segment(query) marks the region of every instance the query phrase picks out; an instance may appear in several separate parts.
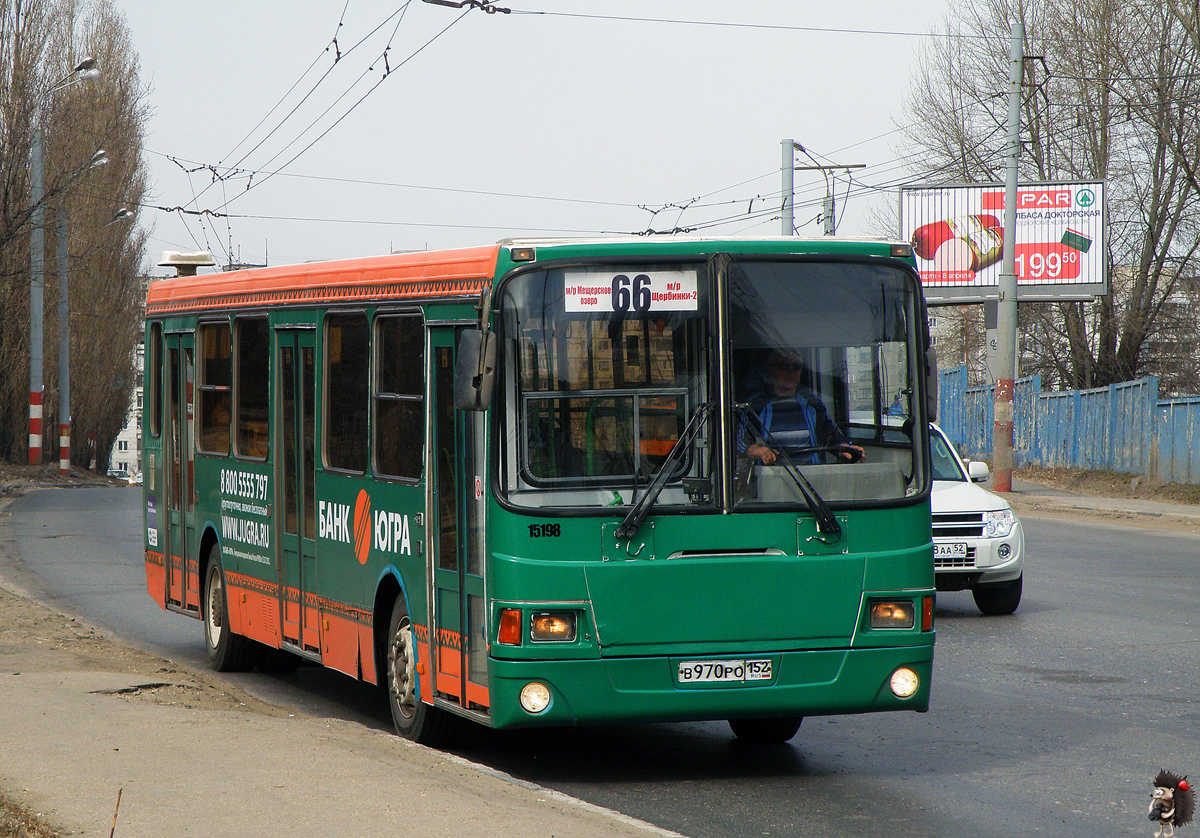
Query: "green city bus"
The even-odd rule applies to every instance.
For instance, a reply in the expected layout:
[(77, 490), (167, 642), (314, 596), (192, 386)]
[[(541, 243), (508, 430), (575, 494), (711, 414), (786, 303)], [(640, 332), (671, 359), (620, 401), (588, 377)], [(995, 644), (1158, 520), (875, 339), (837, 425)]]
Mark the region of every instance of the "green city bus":
[[(927, 709), (935, 637), (928, 426), (933, 395), (926, 313), (910, 245), (882, 240), (776, 238), (504, 241), (489, 247), (395, 255), (164, 279), (151, 284), (146, 307), (145, 556), (148, 590), (161, 607), (202, 620), (210, 661), (217, 670), (286, 669), (308, 660), (385, 688), (398, 733), (423, 743), (444, 743), (468, 720), (493, 728), (725, 718), (737, 736), (761, 742), (789, 740), (805, 715)], [(808, 416), (808, 430), (773, 430), (763, 398), (779, 415)], [(773, 363), (793, 376), (795, 395), (772, 403)], [(830, 435), (812, 430), (818, 413)]]

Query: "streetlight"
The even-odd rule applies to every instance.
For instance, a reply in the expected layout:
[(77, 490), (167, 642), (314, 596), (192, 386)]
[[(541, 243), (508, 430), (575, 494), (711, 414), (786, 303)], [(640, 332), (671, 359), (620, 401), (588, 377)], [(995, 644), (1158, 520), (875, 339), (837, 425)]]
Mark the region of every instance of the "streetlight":
[[(44, 131), (35, 127), (31, 149), (31, 185), (30, 190), (32, 209), (31, 221), (30, 340), (30, 415), (29, 464), (39, 464), (42, 458), (43, 395), (44, 391), (43, 376), (44, 353), (43, 345), (44, 241)], [(87, 56), (71, 72), (47, 91), (47, 97), (66, 87), (87, 79), (96, 78), (100, 73), (95, 59)], [(100, 164), (95, 154), (87, 168)]]
[[(68, 275), (67, 212), (62, 207), (57, 214), (56, 223), (57, 251), (59, 278), (58, 320), (59, 324), (59, 431), (60, 435), (59, 472), (61, 477), (70, 477), (70, 425), (71, 421), (70, 404), (69, 286)], [(126, 208), (120, 208), (103, 227), (134, 217), (134, 213)], [(107, 158), (102, 149), (94, 156), (88, 168), (107, 163)]]

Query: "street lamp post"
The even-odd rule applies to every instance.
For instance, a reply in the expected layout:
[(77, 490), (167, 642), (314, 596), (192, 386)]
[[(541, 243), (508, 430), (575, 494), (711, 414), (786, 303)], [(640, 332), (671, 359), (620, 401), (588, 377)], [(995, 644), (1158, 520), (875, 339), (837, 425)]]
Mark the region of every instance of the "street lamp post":
[[(62, 477), (69, 477), (71, 452), (70, 371), (69, 278), (68, 264), (69, 260), (67, 230), (67, 210), (61, 207), (56, 218), (56, 229), (59, 282), (58, 320), (59, 324), (59, 472)], [(103, 227), (134, 217), (134, 213), (126, 208), (119, 209)], [(107, 163), (107, 158), (99, 151), (88, 168)]]
[[(29, 464), (38, 464), (42, 461), (43, 427), (43, 399), (44, 391), (43, 376), (44, 354), (43, 346), (44, 242), (44, 131), (35, 127), (31, 147), (31, 213), (30, 345)], [(48, 96), (79, 81), (97, 77), (99, 73), (95, 59), (89, 57), (80, 62), (68, 75), (50, 88)]]

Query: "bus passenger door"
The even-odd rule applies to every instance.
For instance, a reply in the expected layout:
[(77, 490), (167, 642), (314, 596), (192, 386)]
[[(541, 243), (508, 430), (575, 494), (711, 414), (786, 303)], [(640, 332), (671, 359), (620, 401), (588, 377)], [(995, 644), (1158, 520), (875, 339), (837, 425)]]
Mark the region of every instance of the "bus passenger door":
[(274, 392), (277, 415), (272, 425), (275, 435), (275, 476), (279, 555), (279, 586), (282, 641), (284, 646), (312, 653), (319, 652), (318, 608), (309, 599), (317, 578), (315, 567), (315, 395), (315, 330), (282, 328), (277, 330)]
[(163, 488), (166, 511), (164, 553), (166, 584), (166, 606), (171, 609), (199, 615), (199, 595), (198, 561), (191, 548), (195, 541), (194, 497), (194, 385), (193, 334), (166, 334), (165, 341), (167, 370), (164, 378), (166, 397), (163, 450), (165, 482)]
[(431, 390), (427, 481), (430, 488), (428, 540), (431, 546), (427, 558), (431, 582), (430, 640), (433, 651), (434, 689), (438, 696), (471, 711), (488, 711), (486, 622), (483, 523), (486, 500), (485, 413), (455, 410), (453, 402), (455, 347), (459, 330), (451, 327), (431, 327), (429, 357)]

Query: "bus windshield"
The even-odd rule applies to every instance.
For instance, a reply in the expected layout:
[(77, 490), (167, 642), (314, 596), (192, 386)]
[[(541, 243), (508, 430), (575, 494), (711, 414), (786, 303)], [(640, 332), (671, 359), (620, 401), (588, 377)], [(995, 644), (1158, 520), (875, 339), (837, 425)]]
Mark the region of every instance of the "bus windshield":
[[(927, 480), (909, 432), (917, 405), (916, 284), (898, 268), (864, 261), (737, 257), (700, 263), (608, 264), (535, 270), (513, 276), (501, 287), (499, 313), (506, 415), (501, 485), (508, 503), (536, 507), (616, 507), (632, 505), (653, 481), (660, 488), (655, 507), (756, 509), (764, 505), (808, 505), (794, 475), (797, 469), (828, 504), (893, 501), (919, 493)], [(688, 449), (671, 459), (664, 486), (660, 469), (692, 419), (700, 419), (687, 435)]]

